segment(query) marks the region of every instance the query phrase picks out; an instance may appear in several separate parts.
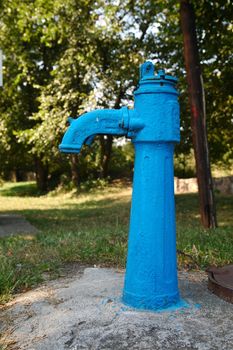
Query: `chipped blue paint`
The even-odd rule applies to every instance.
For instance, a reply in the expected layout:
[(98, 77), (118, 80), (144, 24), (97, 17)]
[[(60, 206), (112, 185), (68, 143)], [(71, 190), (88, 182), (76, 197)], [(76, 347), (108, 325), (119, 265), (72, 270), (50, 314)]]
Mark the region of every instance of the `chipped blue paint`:
[(165, 74), (165, 70), (159, 70), (155, 76), (154, 65), (150, 62), (145, 62), (140, 68), (140, 78), (139, 85), (134, 94), (135, 102), (133, 111), (124, 107), (118, 110), (97, 110), (85, 114), (74, 120), (70, 119), (70, 126), (65, 134), (59, 147), (62, 152), (73, 153), (79, 153), (83, 144), (90, 144), (96, 134), (109, 134), (130, 137), (135, 147), (135, 158), (134, 175), (127, 262), (123, 298), (124, 303), (136, 308), (152, 310), (158, 310), (175, 307), (182, 307), (183, 303), (180, 299), (177, 280), (175, 219), (173, 162), (174, 144), (180, 140), (179, 112), (178, 95), (176, 88), (177, 78)]

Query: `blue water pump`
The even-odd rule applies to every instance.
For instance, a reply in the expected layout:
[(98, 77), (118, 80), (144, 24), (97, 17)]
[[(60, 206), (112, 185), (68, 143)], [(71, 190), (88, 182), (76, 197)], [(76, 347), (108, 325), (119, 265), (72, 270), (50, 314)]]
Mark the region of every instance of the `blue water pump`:
[(131, 139), (135, 148), (135, 158), (132, 203), (131, 207), (130, 226), (127, 263), (123, 296), (123, 302), (131, 306), (143, 309), (156, 310), (178, 305), (180, 300), (177, 279), (176, 243), (173, 156), (175, 143), (179, 142), (180, 136), (178, 93), (176, 89), (177, 78), (166, 74), (164, 70), (159, 70), (155, 76), (153, 63), (148, 61), (141, 65), (139, 86), (134, 93), (135, 100), (134, 109), (123, 108), (116, 110), (96, 110), (84, 114), (77, 119), (69, 118), (70, 124), (59, 147), (62, 152), (71, 153), (79, 153), (84, 143), (90, 145), (96, 134), (106, 134), (125, 136)]

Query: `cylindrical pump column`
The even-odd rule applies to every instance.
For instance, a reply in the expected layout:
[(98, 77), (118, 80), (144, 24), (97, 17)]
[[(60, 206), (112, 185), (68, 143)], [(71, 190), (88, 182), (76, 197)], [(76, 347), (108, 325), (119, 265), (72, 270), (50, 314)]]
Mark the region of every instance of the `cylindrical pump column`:
[(159, 71), (158, 75), (154, 76), (154, 68), (152, 62), (146, 62), (141, 68), (141, 78), (139, 88), (135, 92), (135, 110), (145, 124), (145, 128), (132, 137), (135, 148), (135, 159), (133, 189), (127, 262), (123, 300), (126, 304), (138, 308), (155, 310), (172, 306), (179, 302), (179, 295), (177, 279), (176, 248), (175, 212), (174, 199), (174, 180), (173, 163), (174, 143), (179, 141), (179, 108), (177, 100), (177, 92), (175, 88), (176, 79), (170, 76), (165, 75), (164, 71)]

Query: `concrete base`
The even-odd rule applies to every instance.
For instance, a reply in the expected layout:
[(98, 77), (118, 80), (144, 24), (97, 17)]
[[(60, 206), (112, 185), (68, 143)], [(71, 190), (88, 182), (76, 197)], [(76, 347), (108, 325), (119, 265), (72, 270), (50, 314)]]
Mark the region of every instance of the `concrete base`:
[(50, 282), (41, 287), (18, 296), (1, 312), (2, 322), (1, 332), (6, 334), (5, 342), (14, 344), (12, 349), (33, 350), (61, 350), (70, 349), (74, 350), (87, 349), (99, 350), (146, 349), (192, 349), (215, 350), (233, 349), (233, 334), (232, 330), (233, 318), (233, 305), (225, 302), (209, 292), (207, 288), (207, 275), (199, 272), (194, 273), (180, 272), (179, 277), (181, 294), (188, 304), (183, 308), (158, 312), (139, 311), (130, 308), (121, 303), (124, 274), (113, 269), (83, 268), (75, 276)]

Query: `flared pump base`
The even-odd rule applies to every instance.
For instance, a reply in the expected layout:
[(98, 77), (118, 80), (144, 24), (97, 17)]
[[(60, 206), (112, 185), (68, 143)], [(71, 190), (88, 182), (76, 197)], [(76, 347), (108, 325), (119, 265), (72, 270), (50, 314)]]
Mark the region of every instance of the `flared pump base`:
[(184, 302), (181, 300), (178, 292), (174, 294), (168, 295), (150, 296), (152, 297), (145, 296), (141, 296), (131, 293), (124, 291), (123, 294), (122, 300), (125, 305), (138, 309), (156, 311), (168, 309), (172, 308), (176, 309), (179, 308), (184, 307)]

